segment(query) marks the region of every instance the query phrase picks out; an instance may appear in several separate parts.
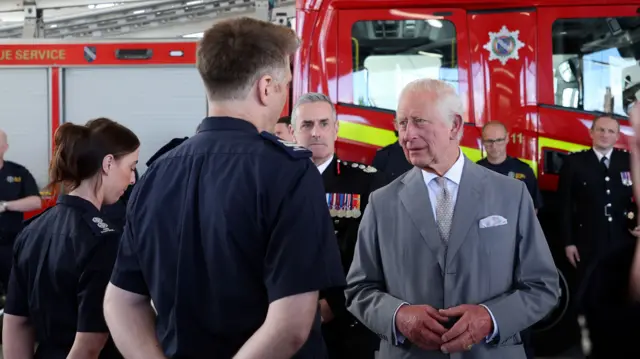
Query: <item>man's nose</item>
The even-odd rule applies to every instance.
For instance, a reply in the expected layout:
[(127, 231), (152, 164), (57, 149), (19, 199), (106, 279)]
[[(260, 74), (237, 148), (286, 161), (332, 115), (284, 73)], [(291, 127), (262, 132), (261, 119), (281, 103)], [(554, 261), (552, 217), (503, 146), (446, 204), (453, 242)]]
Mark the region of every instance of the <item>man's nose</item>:
[(320, 135), (320, 131), (319, 131), (317, 126), (314, 126), (312, 129), (311, 135), (315, 138), (319, 137)]

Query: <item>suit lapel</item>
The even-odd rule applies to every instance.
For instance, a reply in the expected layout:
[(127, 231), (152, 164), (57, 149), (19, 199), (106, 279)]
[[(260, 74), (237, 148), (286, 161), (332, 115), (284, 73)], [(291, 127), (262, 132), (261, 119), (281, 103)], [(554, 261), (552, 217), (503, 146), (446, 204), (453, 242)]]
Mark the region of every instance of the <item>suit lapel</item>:
[(478, 204), (481, 199), (481, 188), (483, 179), (476, 164), (475, 164), (465, 157), (465, 161), (460, 183), (458, 189), (457, 197), (452, 221), (452, 225), (449, 237), (447, 256), (447, 264), (450, 264), (466, 238), (471, 225), (476, 223)]
[(426, 244), (438, 259), (441, 270), (444, 268), (444, 259), (439, 254), (442, 244), (433, 213), (428, 191), (420, 169), (414, 166), (402, 181), (405, 185), (400, 192), (400, 199), (413, 223), (420, 233)]

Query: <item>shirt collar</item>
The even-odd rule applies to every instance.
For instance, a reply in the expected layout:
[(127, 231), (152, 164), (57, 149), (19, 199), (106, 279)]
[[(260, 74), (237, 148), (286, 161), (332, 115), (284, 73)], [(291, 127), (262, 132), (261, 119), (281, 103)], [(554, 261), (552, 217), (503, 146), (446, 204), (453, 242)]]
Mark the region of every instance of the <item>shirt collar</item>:
[(72, 195), (60, 195), (57, 200), (57, 204), (62, 204), (78, 208), (84, 212), (93, 213), (99, 213), (99, 210), (90, 202), (78, 196)]
[(604, 157), (608, 157), (607, 158), (609, 161), (611, 159), (611, 155), (613, 151), (613, 148), (610, 148), (607, 152), (601, 153), (603, 152), (600, 152), (594, 148), (593, 149), (599, 161)]
[[(453, 165), (444, 175), (444, 177), (455, 183), (457, 185), (459, 185), (461, 180), (464, 163), (464, 156), (461, 150), (459, 148), (459, 153), (458, 157), (456, 161)], [(431, 183), (429, 182), (438, 177), (438, 175), (434, 173), (426, 171), (427, 170), (422, 170), (423, 177), (426, 183)]]
[(257, 128), (253, 124), (248, 121), (242, 119), (230, 117), (206, 117), (201, 123), (199, 127), (198, 133), (207, 131), (224, 130), (236, 130), (250, 132), (257, 132)]
[(323, 174), (323, 173), (329, 165), (333, 160), (334, 158), (334, 156), (331, 156), (328, 160), (321, 164), (317, 166), (317, 167), (321, 174)]

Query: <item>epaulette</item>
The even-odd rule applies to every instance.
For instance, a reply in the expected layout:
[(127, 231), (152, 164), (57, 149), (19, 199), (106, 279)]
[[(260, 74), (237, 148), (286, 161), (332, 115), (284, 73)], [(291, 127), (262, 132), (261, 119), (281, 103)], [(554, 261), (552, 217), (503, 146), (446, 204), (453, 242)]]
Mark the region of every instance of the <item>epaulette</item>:
[(306, 148), (298, 145), (298, 144), (280, 139), (280, 138), (266, 131), (259, 133), (262, 137), (272, 142), (282, 149), (293, 158), (299, 159), (302, 158), (311, 158), (312, 152)]
[(364, 172), (369, 173), (373, 173), (378, 172), (376, 168), (372, 166), (359, 163), (355, 162), (350, 162), (339, 160), (337, 161), (345, 166), (348, 166), (362, 170)]
[(50, 207), (48, 207), (41, 212), (36, 215), (33, 216), (28, 219), (23, 221), (23, 227), (25, 227), (34, 221), (52, 208), (54, 207), (52, 206)]
[(98, 237), (110, 233), (117, 231), (113, 228), (100, 217), (87, 213), (83, 215), (84, 222), (85, 221), (95, 236)]

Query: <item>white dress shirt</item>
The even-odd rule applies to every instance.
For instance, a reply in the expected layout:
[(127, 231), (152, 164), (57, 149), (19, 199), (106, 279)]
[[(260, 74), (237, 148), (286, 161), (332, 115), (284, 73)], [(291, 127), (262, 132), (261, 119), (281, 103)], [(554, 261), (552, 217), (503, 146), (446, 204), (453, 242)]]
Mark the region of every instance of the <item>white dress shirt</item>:
[(332, 161), (334, 158), (333, 154), (328, 160), (321, 164), (317, 166), (318, 169), (321, 174), (323, 174), (323, 173)]
[[(454, 209), (457, 198), (458, 190), (460, 184), (465, 161), (465, 157), (459, 148), (459, 154), (457, 160), (449, 170), (442, 176), (447, 179), (445, 182), (448, 190), (452, 198)], [(434, 173), (422, 170), (423, 179), (427, 187), (434, 218), (437, 220), (436, 215), (437, 196), (440, 188), (436, 180), (439, 176)], [(487, 306), (480, 304), (489, 311), (493, 324), (494, 331), (490, 335), (486, 337), (486, 341), (489, 342), (494, 339), (498, 332), (498, 325), (491, 311)], [(404, 336), (396, 331), (395, 334), (397, 342), (403, 343), (405, 339)], [(393, 318), (395, 329), (395, 321), (396, 315), (401, 306), (409, 303), (404, 303), (396, 309)]]
[(594, 147), (593, 150), (596, 155), (599, 162), (601, 161), (603, 157), (606, 157), (605, 164), (607, 168), (609, 167), (611, 159), (612, 151), (613, 153), (613, 148), (610, 148), (606, 153), (602, 153), (597, 150)]

